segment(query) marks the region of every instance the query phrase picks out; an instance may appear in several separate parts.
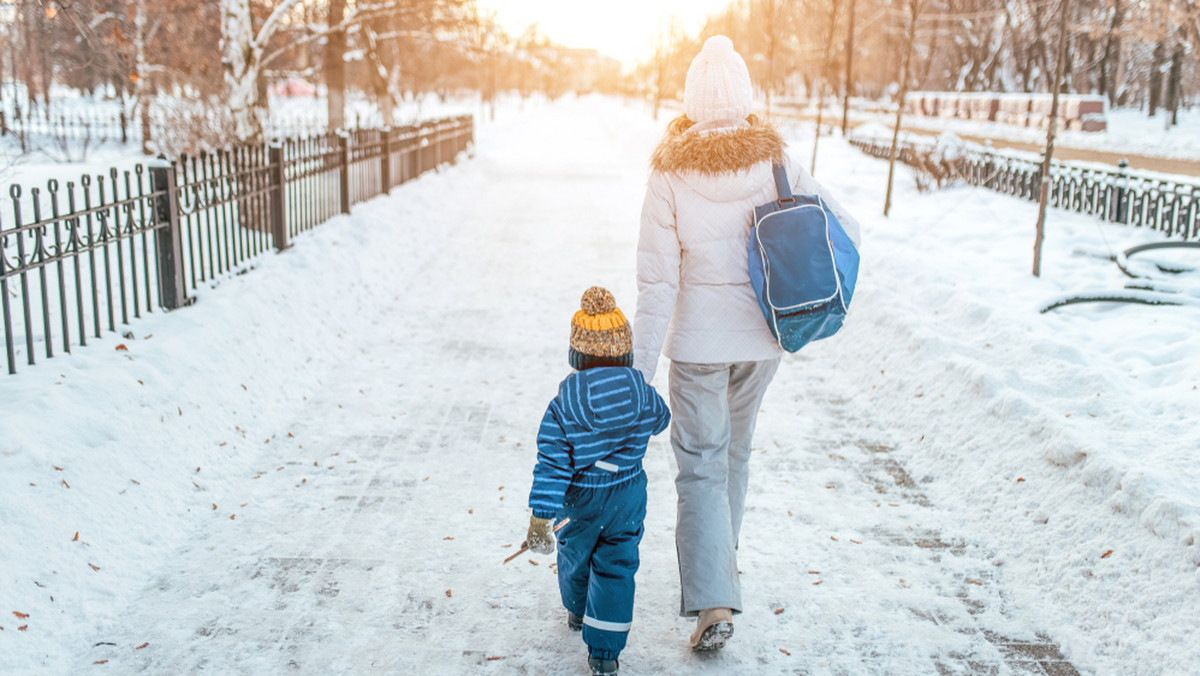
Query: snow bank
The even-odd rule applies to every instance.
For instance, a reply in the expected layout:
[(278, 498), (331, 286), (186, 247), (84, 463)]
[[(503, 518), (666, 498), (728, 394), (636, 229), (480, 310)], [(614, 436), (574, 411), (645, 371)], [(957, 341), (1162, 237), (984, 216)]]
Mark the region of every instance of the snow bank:
[[(1066, 307), (1043, 316), (1037, 310), (1050, 298), (1074, 291), (1119, 290), (1127, 280), (1107, 258), (1134, 244), (1163, 239), (1155, 232), (1100, 223), (1080, 215), (1050, 211), (1041, 279), (1030, 274), (1037, 205), (966, 187), (917, 196), (906, 167), (890, 220), (875, 217), (886, 164), (838, 153), (817, 174), (855, 206), (867, 225), (859, 295), (844, 336), (809, 353), (838, 360), (853, 381), (858, 412), (876, 428), (887, 429), (913, 474), (935, 477), (934, 501), (961, 514), (966, 528), (994, 548), (1020, 603), (1054, 618), (1072, 659), (1106, 673), (1144, 667), (1148, 673), (1185, 673), (1195, 667), (1196, 649), (1179, 651), (1181, 643), (1195, 645), (1200, 612), (1193, 602), (1200, 580), (1200, 468), (1194, 460), (1200, 437), (1194, 418), (1200, 409), (1200, 355), (1194, 345), (1200, 326), (1197, 308), (1102, 304)], [(1179, 281), (1194, 290), (1200, 282), (1194, 275)]]

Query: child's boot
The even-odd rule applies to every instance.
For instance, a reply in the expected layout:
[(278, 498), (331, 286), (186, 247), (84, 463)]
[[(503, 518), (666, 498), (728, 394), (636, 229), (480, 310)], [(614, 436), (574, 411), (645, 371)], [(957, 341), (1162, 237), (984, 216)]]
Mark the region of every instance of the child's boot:
[(728, 608), (713, 608), (700, 611), (696, 629), (690, 639), (691, 646), (694, 651), (711, 651), (721, 649), (733, 634), (732, 611)]
[(619, 664), (617, 660), (613, 659), (605, 659), (590, 655), (587, 660), (593, 676), (618, 676)]
[(570, 630), (575, 631), (581, 631), (583, 618), (568, 610), (567, 613), (567, 625)]

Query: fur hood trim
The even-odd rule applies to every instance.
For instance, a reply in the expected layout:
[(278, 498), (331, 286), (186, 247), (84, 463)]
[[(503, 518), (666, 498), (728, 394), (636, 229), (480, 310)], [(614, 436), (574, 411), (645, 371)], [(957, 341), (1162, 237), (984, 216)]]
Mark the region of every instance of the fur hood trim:
[(726, 174), (745, 170), (764, 161), (783, 162), (785, 143), (776, 128), (752, 115), (747, 118), (748, 125), (726, 131), (700, 134), (688, 132), (695, 123), (682, 115), (670, 123), (665, 136), (651, 156), (651, 168), (656, 172), (689, 173), (704, 175)]

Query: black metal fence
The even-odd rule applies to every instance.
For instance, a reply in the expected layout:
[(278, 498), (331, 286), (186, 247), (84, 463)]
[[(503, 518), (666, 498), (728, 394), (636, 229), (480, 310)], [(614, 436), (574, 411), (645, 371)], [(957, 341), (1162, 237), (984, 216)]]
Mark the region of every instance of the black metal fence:
[[(1095, 216), (1101, 220), (1158, 230), (1168, 236), (1189, 240), (1200, 239), (1200, 182), (1187, 183), (1129, 171), (1123, 161), (1117, 170), (1086, 167), (1052, 161), (1049, 200), (1051, 206)], [(1041, 161), (1034, 159), (1026, 159), (985, 150), (964, 152), (956, 165), (962, 178), (966, 183), (1032, 201), (1038, 200), (1041, 177)], [(910, 165), (920, 166), (934, 144), (901, 143), (898, 149), (898, 159)], [(890, 152), (890, 141), (850, 137), (850, 143), (869, 155), (886, 159)]]
[(473, 118), (465, 116), (432, 121), (416, 126), (312, 135), (269, 145), (249, 145), (180, 158), (68, 182), (49, 180), (46, 190), (11, 186), (12, 223), (0, 219), (0, 308), (8, 372), (13, 374), (21, 360), (32, 366), (39, 355), (50, 358), (109, 332), (158, 307), (169, 310), (189, 305), (195, 299), (188, 293), (200, 284), (242, 268), (250, 260), (269, 251), (287, 249), (290, 239), (359, 203), (454, 159), (474, 141)]

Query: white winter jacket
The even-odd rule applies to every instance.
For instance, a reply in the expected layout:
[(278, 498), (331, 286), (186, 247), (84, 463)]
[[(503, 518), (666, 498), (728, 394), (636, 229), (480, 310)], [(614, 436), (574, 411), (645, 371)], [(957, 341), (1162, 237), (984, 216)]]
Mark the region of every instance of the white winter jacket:
[(773, 127), (752, 117), (748, 121), (694, 125), (685, 117), (676, 118), (651, 158), (651, 170), (642, 211), (637, 258), (638, 296), (634, 325), (634, 365), (650, 383), (655, 373), (660, 352), (673, 361), (693, 363), (721, 363), (771, 359), (784, 354), (767, 325), (748, 277), (747, 248), (754, 207), (777, 198), (771, 166), (774, 161), (783, 161), (795, 193), (821, 194), (857, 247), (860, 243), (860, 226), (799, 163), (787, 156), (782, 138)]

